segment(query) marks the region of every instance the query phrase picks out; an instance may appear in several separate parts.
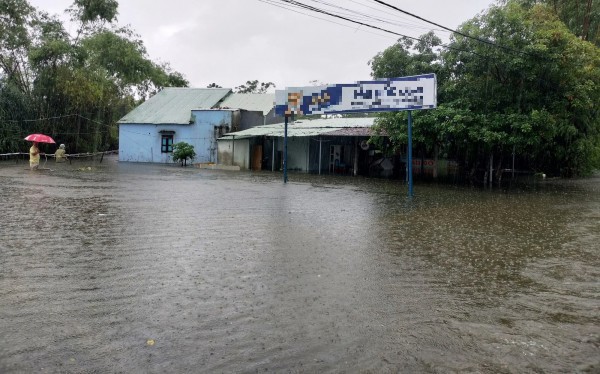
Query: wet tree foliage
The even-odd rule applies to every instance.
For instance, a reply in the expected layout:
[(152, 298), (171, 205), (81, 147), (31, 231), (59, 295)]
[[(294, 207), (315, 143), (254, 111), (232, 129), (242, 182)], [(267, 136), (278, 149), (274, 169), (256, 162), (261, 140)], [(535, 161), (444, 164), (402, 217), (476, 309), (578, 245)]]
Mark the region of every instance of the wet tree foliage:
[(270, 87), (276, 88), (274, 82), (260, 82), (257, 80), (249, 80), (245, 83), (235, 88), (235, 92), (240, 93), (266, 93)]
[(117, 24), (118, 4), (116, 0), (76, 0), (67, 11), (77, 28), (73, 36), (67, 32), (64, 24), (55, 16), (33, 7), (25, 0), (0, 0), (0, 153), (21, 151), (28, 146), (22, 138), (30, 133), (45, 133), (52, 136), (57, 142), (66, 143), (69, 153), (101, 151), (118, 148), (118, 133), (116, 121), (138, 104), (162, 88), (169, 86), (187, 86), (188, 82), (181, 74), (172, 70), (168, 64), (159, 64), (152, 61), (139, 37), (129, 27), (121, 27)]
[[(467, 177), (472, 177), (491, 166), (496, 180), (503, 169), (512, 168), (513, 156), (518, 169), (564, 176), (585, 175), (600, 167), (600, 49), (597, 44), (598, 12), (589, 19), (581, 18), (582, 26), (572, 28), (566, 24), (574, 23), (557, 10), (568, 1), (551, 1), (509, 1), (490, 8), (484, 13), (462, 24), (459, 31), (475, 38), (454, 34), (448, 46), (442, 48), (440, 39), (431, 33), (422, 36), (420, 42), (404, 38), (376, 55), (370, 62), (373, 77), (379, 78), (436, 73), (438, 82), (438, 109), (413, 112), (414, 123), (413, 134), (416, 155), (438, 156), (456, 160)], [(378, 130), (390, 136), (391, 149), (404, 152), (407, 142), (407, 112), (381, 114), (377, 121)], [(473, 38), (486, 40), (494, 44), (480, 42)], [(574, 34), (573, 29), (582, 31)]]
[(583, 40), (593, 42), (596, 46), (600, 46), (600, 1), (596, 0), (521, 0), (521, 4), (527, 7), (531, 7), (536, 4), (545, 4), (551, 8), (572, 32)]
[(193, 145), (185, 142), (179, 142), (173, 145), (173, 151), (172, 158), (174, 162), (180, 162), (182, 166), (187, 166), (187, 162), (188, 158), (191, 162), (196, 156), (196, 153), (194, 149)]

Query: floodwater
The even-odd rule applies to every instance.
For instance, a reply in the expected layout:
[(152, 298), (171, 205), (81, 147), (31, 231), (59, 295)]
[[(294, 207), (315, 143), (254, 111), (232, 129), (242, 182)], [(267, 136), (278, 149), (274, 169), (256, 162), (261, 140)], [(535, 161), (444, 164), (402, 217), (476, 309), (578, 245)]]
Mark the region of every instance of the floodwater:
[(0, 373), (90, 373), (287, 372), (328, 373), (563, 373), (600, 372), (600, 177), (568, 181), (545, 180), (528, 189), (504, 191), (416, 184), (414, 199), (406, 198), (407, 187), (400, 181), (290, 174), (290, 182), (284, 185), (280, 173), (224, 172), (174, 166), (119, 163), (112, 157), (103, 162), (50, 165), (54, 171), (28, 172), (26, 162), (0, 164)]

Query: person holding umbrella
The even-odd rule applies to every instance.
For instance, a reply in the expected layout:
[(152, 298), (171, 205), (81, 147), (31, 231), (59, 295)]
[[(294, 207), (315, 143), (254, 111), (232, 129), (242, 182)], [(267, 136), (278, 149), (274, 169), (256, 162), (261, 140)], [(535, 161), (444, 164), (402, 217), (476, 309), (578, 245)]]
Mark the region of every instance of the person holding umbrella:
[(37, 170), (39, 167), (40, 153), (41, 155), (38, 145), (39, 142), (50, 143), (54, 144), (55, 142), (51, 137), (46, 135), (40, 134), (30, 134), (23, 140), (34, 142), (29, 151), (30, 159), (30, 170)]
[(38, 147), (38, 143), (34, 142), (29, 151), (30, 159), (30, 169), (33, 170), (37, 170), (39, 166), (40, 155), (40, 151)]

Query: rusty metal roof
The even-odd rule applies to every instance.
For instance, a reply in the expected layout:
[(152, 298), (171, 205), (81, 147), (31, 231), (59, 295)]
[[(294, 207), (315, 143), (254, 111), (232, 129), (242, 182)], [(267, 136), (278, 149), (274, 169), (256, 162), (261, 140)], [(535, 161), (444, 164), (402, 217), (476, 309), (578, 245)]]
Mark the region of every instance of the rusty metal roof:
[[(322, 136), (370, 136), (370, 129), (374, 122), (375, 117), (360, 117), (356, 118), (327, 118), (297, 121), (288, 123), (288, 137)], [(240, 139), (261, 136), (284, 137), (284, 123), (279, 123), (254, 127), (246, 130), (225, 134), (220, 140)]]
[(201, 89), (193, 88), (176, 88), (171, 87), (165, 88), (130, 112), (118, 121), (119, 124), (189, 124), (191, 111), (195, 109), (209, 109), (214, 107), (230, 93), (232, 89), (224, 88), (205, 88)]

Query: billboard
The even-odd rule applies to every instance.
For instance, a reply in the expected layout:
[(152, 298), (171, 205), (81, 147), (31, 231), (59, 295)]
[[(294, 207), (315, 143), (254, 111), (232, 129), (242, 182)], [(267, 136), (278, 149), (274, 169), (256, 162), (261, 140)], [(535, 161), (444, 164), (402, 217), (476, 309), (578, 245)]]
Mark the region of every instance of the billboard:
[(430, 109), (437, 107), (437, 86), (435, 73), (415, 76), (381, 79), (366, 81), (360, 81), (350, 84), (337, 84), (322, 86), (290, 87), (283, 90), (276, 90), (276, 114), (284, 116), (297, 115), (311, 115), (360, 112), (373, 112)]

